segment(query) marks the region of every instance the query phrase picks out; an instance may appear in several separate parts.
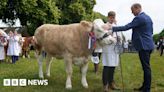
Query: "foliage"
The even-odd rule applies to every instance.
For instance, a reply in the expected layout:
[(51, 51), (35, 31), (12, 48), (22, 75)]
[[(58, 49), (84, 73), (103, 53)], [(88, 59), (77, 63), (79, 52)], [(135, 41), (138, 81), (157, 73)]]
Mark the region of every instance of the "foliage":
[(164, 37), (164, 29), (160, 32), (159, 37)]
[[(10, 25), (12, 25), (14, 24), (14, 20), (19, 18), (22, 26), (26, 26), (31, 30), (33, 31), (32, 33), (33, 35), (34, 29), (37, 27), (45, 23), (59, 23), (60, 15), (59, 11), (60, 11), (56, 6), (56, 2), (55, 4), (54, 0), (8, 0), (4, 1), (0, 1), (0, 5), (1, 4), (4, 6), (0, 9), (1, 14), (0, 17), (5, 23), (10, 23)], [(5, 5), (2, 4), (7, 4)]]
[(94, 17), (93, 19), (101, 18), (104, 22), (107, 22), (107, 17), (103, 15), (98, 12), (94, 12), (93, 18)]
[(153, 39), (155, 42), (156, 44), (158, 42), (160, 38), (164, 37), (164, 29), (158, 34), (153, 35)]
[(93, 8), (96, 3), (96, 1), (94, 0), (1, 0), (0, 3), (0, 19), (4, 20), (3, 21), (11, 26), (16, 22), (13, 20), (19, 19), (21, 23), (22, 26), (27, 26), (28, 29), (30, 34), (33, 35), (34, 31), (35, 28), (45, 23), (63, 24), (76, 23), (81, 21), (82, 20), (86, 20), (91, 21), (95, 19), (96, 18), (105, 18), (104, 16), (98, 13), (93, 11)]
[(59, 20), (60, 22), (60, 24), (64, 24), (75, 23), (80, 22), (82, 20), (90, 20), (91, 22), (92, 18), (93, 8), (96, 3), (95, 0), (69, 0), (71, 1), (67, 0), (56, 0), (56, 4), (58, 8), (59, 8), (61, 12), (60, 11), (61, 15), (61, 20)]
[(154, 40), (156, 44), (159, 39), (159, 34), (154, 34), (153, 36), (153, 40)]

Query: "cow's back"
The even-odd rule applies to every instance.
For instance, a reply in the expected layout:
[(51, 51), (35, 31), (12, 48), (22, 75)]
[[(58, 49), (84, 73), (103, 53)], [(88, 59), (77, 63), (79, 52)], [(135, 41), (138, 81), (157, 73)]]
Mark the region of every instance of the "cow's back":
[(61, 56), (66, 53), (70, 53), (75, 56), (87, 56), (89, 54), (89, 50), (87, 49), (88, 39), (88, 35), (87, 37), (88, 30), (87, 30), (79, 24), (61, 25), (45, 24), (36, 29), (35, 36), (37, 43), (40, 47), (41, 49), (54, 56)]

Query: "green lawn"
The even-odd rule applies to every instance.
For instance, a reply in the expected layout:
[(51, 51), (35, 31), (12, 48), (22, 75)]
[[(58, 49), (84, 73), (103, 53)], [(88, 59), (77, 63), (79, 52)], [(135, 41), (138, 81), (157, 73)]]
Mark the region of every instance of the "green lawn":
[[(21, 58), (16, 64), (2, 63), (0, 65), (0, 92), (102, 92), (102, 82), (101, 78), (102, 72), (102, 65), (100, 64), (99, 74), (98, 72), (97, 76), (93, 71), (93, 65), (90, 61), (87, 76), (89, 87), (88, 89), (83, 88), (81, 84), (81, 75), (77, 66), (74, 66), (73, 69), (72, 86), (73, 86), (72, 90), (69, 90), (65, 89), (65, 85), (66, 75), (64, 66), (64, 62), (61, 60), (56, 60), (56, 61), (52, 63), (51, 72), (51, 77), (47, 78), (49, 83), (48, 86), (36, 86), (16, 87), (4, 87), (3, 84), (3, 79), (6, 78), (12, 78), (10, 79), (19, 78), (34, 79), (38, 79), (38, 67), (37, 62), (33, 55), (33, 53), (31, 53), (33, 57), (30, 58), (32, 59), (23, 59)], [(136, 87), (139, 87), (141, 84), (143, 79), (142, 70), (140, 62), (136, 53), (124, 53), (121, 57), (124, 83), (125, 91), (123, 92), (133, 92), (132, 88)], [(154, 52), (152, 55), (151, 61), (152, 73), (152, 92), (164, 92), (164, 56), (160, 57), (158, 52)], [(120, 72), (120, 68), (118, 67), (115, 72), (115, 80), (118, 86), (122, 87)], [(45, 61), (44, 63), (44, 73), (45, 71)], [(115, 92), (119, 92), (117, 91), (112, 91)]]

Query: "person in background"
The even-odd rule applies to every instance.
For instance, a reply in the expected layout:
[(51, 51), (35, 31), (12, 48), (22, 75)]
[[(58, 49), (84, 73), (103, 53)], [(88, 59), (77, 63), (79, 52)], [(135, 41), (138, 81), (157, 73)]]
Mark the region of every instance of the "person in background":
[(97, 75), (98, 72), (100, 59), (101, 58), (102, 48), (100, 46), (98, 49), (98, 47), (93, 51), (92, 56), (92, 58), (95, 58), (93, 59), (92, 60), (94, 64), (94, 71)]
[(142, 11), (142, 9), (141, 4), (137, 3), (136, 3), (131, 6), (131, 10), (134, 16), (135, 16), (133, 20), (131, 22), (124, 26), (115, 26), (109, 25), (109, 30), (113, 29), (112, 30), (112, 32), (125, 31), (131, 29), (132, 29), (132, 43), (135, 48), (138, 52), (143, 71), (144, 75), (144, 81), (141, 87), (133, 89), (136, 91), (149, 92), (150, 92), (151, 86), (151, 72), (150, 59), (151, 53), (154, 48), (153, 36), (153, 23), (151, 18), (146, 14)]
[[(104, 88), (104, 92), (108, 92), (108, 90), (119, 90), (119, 88), (115, 85), (114, 78), (114, 72), (117, 65), (118, 67), (119, 63), (119, 55), (120, 54), (116, 53), (115, 48), (116, 43), (111, 43), (113, 44), (105, 45), (102, 47), (102, 58), (103, 70), (102, 79)], [(116, 21), (115, 16), (116, 18), (116, 13), (114, 11), (110, 11), (108, 14), (108, 22), (105, 24), (109, 24), (116, 25)], [(113, 38), (114, 36), (115, 40), (118, 35), (120, 36), (119, 32), (116, 36), (116, 33), (113, 33), (112, 36)]]
[(164, 55), (163, 54), (164, 46), (164, 37), (162, 37), (161, 40), (160, 47), (159, 45), (160, 49), (160, 56)]
[(160, 46), (160, 41), (161, 40), (157, 41), (157, 48), (155, 49), (159, 50)]
[(125, 41), (123, 44), (124, 48), (124, 52), (128, 52), (128, 41)]
[(8, 47), (7, 54), (9, 57), (10, 55), (12, 59), (12, 63), (15, 64), (15, 63), (18, 59), (20, 50), (19, 49), (19, 42), (18, 44), (19, 40), (19, 36), (18, 38), (17, 33), (15, 30), (14, 34), (11, 30), (9, 33), (9, 35), (8, 42), (9, 40), (8, 44), (9, 42)]
[(128, 52), (132, 52), (133, 50), (133, 48), (131, 40), (129, 40), (128, 45)]
[(7, 45), (7, 40), (5, 36), (3, 36), (3, 35), (0, 31), (0, 63), (4, 61), (5, 57), (5, 53), (4, 46)]

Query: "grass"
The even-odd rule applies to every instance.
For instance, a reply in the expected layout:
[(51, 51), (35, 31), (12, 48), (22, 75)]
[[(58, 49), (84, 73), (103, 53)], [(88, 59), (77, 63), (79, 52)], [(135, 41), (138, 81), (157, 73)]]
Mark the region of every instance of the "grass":
[[(3, 86), (3, 79), (8, 78), (15, 79), (13, 78), (18, 78), (34, 79), (38, 79), (38, 67), (36, 59), (34, 58), (34, 54), (32, 51), (31, 55), (32, 55), (31, 59), (26, 59), (20, 58), (20, 59), (16, 64), (2, 63), (0, 65), (0, 92), (51, 92), (101, 92), (103, 91), (102, 82), (102, 64), (100, 63), (99, 73), (96, 75), (93, 71), (93, 66), (92, 62), (89, 62), (89, 67), (87, 75), (88, 85), (89, 83), (89, 88), (87, 89), (83, 88), (81, 84), (81, 75), (77, 66), (73, 66), (73, 70), (72, 83), (73, 87), (72, 90), (69, 90), (65, 89), (65, 85), (66, 75), (64, 66), (64, 62), (61, 60), (56, 60), (56, 61), (52, 63), (51, 72), (51, 77), (45, 79), (48, 79), (48, 86), (36, 86), (16, 87), (7, 87)], [(139, 87), (143, 81), (143, 77), (142, 73), (143, 73), (140, 62), (138, 58), (138, 54), (136, 53), (125, 53), (121, 56), (124, 84), (125, 92), (133, 92), (132, 88), (137, 87)], [(154, 52), (152, 55), (151, 59), (152, 75), (152, 92), (164, 92), (164, 56), (160, 57), (158, 52)], [(120, 67), (117, 67), (115, 73), (115, 80), (118, 86), (122, 87), (120, 71)], [(45, 73), (45, 61), (44, 63), (44, 67), (43, 68)], [(118, 91), (112, 91), (115, 92), (120, 92)]]

